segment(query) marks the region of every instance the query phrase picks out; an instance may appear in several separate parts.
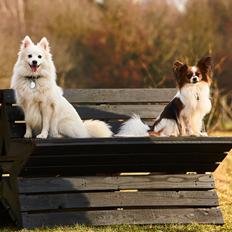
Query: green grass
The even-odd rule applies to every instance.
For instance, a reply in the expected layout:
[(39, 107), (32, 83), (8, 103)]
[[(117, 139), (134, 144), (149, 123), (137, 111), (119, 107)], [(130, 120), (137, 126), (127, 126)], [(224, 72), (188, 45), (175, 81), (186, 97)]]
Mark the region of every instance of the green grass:
[[(151, 226), (153, 225), (143, 226), (126, 225), (118, 226), (94, 227), (81, 226), (65, 227), (58, 227), (50, 229), (39, 229), (29, 230), (23, 229), (18, 232), (27, 232), (31, 231), (36, 232), (232, 232), (232, 150), (230, 153), (217, 170), (214, 174), (216, 182), (216, 185), (220, 201), (221, 208), (223, 212), (225, 223), (223, 226), (205, 225), (192, 224), (190, 225), (169, 225)], [(16, 230), (12, 228), (7, 228), (0, 230), (0, 232), (11, 232)], [(222, 134), (224, 135), (231, 136), (231, 134)], [(222, 135), (221, 133), (216, 135)]]

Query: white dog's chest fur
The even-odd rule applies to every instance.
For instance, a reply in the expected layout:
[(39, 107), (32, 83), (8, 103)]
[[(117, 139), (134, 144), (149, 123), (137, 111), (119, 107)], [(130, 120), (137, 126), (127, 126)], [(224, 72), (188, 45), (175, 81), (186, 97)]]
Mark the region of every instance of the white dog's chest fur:
[(15, 83), (16, 97), (18, 103), (23, 109), (25, 113), (27, 122), (29, 125), (37, 130), (41, 130), (42, 124), (42, 116), (41, 111), (42, 111), (41, 107), (47, 106), (48, 107), (52, 105), (50, 104), (54, 104), (54, 99), (50, 99), (49, 96), (51, 96), (51, 92), (54, 92), (54, 87), (51, 83), (47, 78), (41, 77), (40, 78), (35, 80), (35, 88), (31, 88), (31, 80), (27, 78), (23, 77), (16, 80), (18, 81)]

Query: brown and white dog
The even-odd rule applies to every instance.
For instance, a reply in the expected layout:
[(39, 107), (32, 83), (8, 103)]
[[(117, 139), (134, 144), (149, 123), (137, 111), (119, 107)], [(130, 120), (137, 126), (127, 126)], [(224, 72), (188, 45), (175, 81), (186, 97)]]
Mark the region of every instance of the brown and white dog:
[[(211, 57), (204, 57), (198, 61), (197, 66), (189, 66), (186, 64), (179, 61), (176, 61), (173, 66), (174, 74), (176, 78), (178, 91), (176, 95), (169, 103), (154, 123), (152, 129), (152, 133), (157, 136), (206, 136), (207, 132), (202, 132), (204, 116), (209, 113), (211, 109), (210, 92), (210, 87), (212, 75), (212, 61)], [(136, 122), (135, 126), (135, 120), (131, 119), (124, 124), (119, 131), (118, 136), (124, 136), (129, 135), (133, 137), (136, 136), (147, 136), (149, 135), (148, 131), (143, 122), (136, 117), (135, 116)]]

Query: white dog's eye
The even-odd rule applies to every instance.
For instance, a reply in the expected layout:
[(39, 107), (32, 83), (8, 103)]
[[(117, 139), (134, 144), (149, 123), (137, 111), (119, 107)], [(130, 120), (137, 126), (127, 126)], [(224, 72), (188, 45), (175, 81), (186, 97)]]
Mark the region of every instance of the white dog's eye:
[(32, 58), (32, 55), (30, 54), (29, 53), (28, 58)]
[(37, 57), (41, 59), (43, 57), (41, 55), (37, 55), (39, 56)]

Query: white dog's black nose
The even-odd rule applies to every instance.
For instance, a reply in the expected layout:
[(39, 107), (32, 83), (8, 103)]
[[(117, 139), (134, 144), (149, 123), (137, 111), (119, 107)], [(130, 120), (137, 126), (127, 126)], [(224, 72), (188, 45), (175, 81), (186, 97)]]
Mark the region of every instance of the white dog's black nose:
[(37, 61), (35, 60), (33, 60), (32, 63), (33, 65), (37, 65)]

